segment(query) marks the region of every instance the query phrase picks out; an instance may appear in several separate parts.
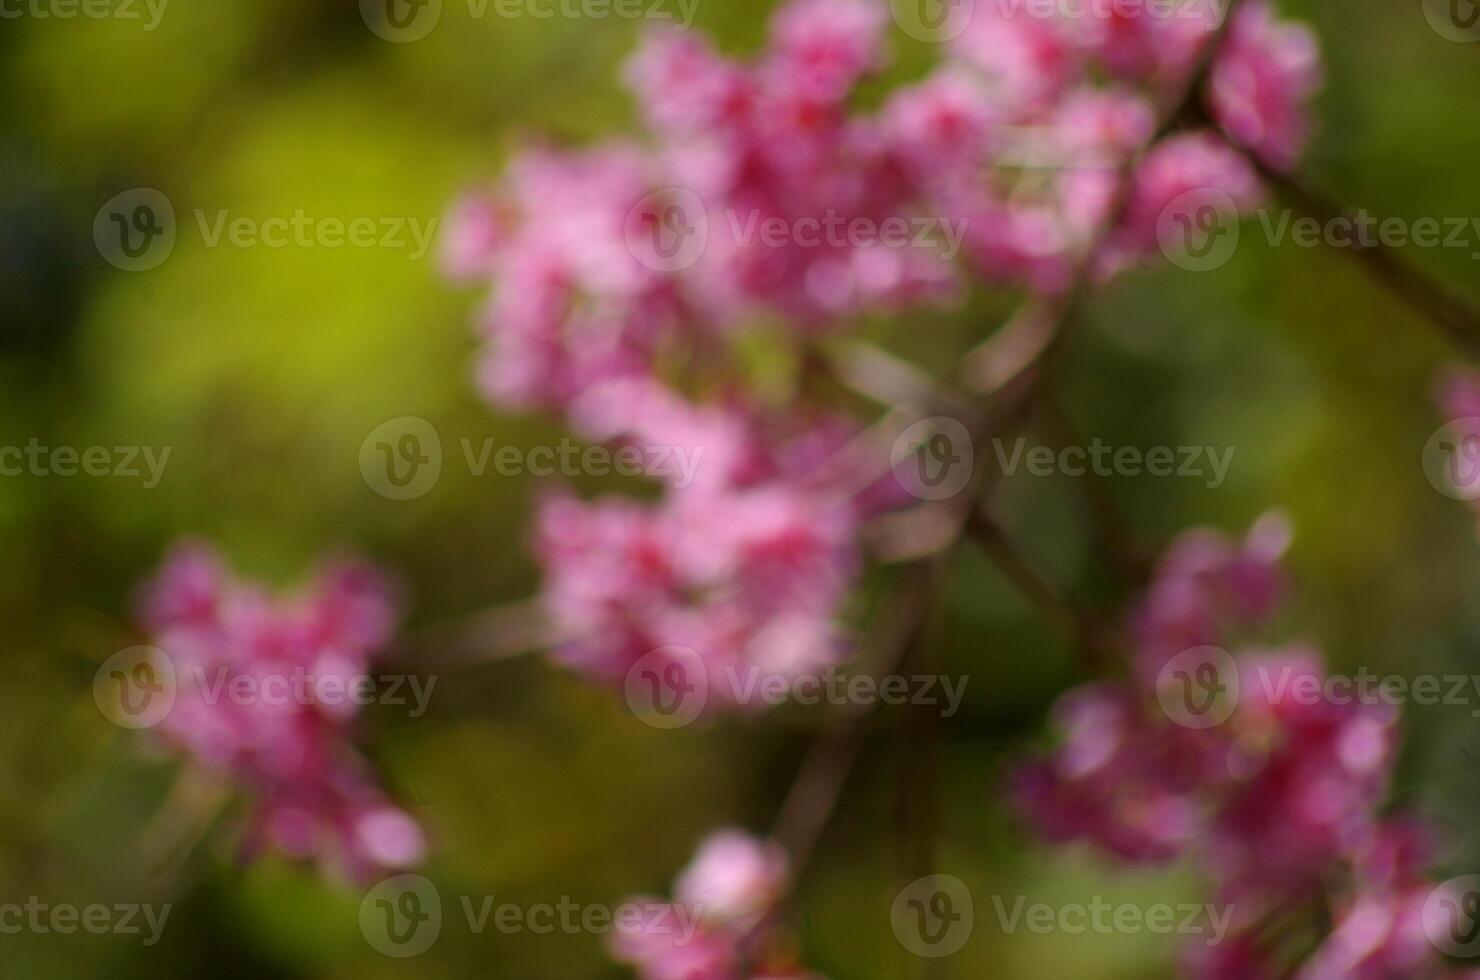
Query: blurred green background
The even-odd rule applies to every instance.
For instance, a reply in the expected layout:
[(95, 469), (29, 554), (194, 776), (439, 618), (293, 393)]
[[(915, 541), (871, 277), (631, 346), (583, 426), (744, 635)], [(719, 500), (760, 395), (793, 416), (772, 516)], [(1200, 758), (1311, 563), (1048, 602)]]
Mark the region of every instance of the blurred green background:
[[(0, 444), (173, 446), (160, 486), (124, 478), (0, 477), (0, 611), (11, 634), (0, 691), (0, 901), (176, 903), (161, 944), (148, 950), (132, 936), (0, 935), (0, 975), (23, 977), (491, 977), (532, 980), (621, 977), (595, 937), (472, 935), (455, 897), (494, 894), (496, 901), (612, 903), (633, 892), (662, 892), (702, 836), (722, 823), (767, 828), (816, 719), (802, 712), (675, 735), (644, 728), (614, 700), (531, 658), (443, 675), (424, 718), (383, 707), (364, 718), (364, 745), (434, 838), (430, 867), (449, 915), (435, 948), (404, 963), (373, 952), (356, 925), (360, 892), (275, 861), (242, 868), (219, 834), (163, 870), (143, 857), (176, 767), (100, 717), (89, 694), (94, 671), (111, 653), (141, 640), (128, 622), (132, 590), (179, 534), (214, 538), (243, 571), (288, 585), (326, 549), (357, 548), (399, 572), (411, 592), (413, 631), (531, 594), (535, 581), (523, 542), (535, 480), (475, 477), (453, 464), (428, 496), (392, 502), (368, 489), (357, 468), (361, 440), (384, 420), (414, 414), (435, 423), (450, 454), (460, 438), (529, 445), (560, 437), (548, 421), (495, 415), (473, 393), (473, 313), (482, 296), (444, 284), (434, 259), (388, 248), (205, 248), (192, 213), (436, 218), (460, 189), (492, 178), (523, 135), (542, 130), (577, 142), (631, 131), (634, 108), (615, 78), (638, 28), (629, 20), (471, 18), (462, 0), (448, 0), (439, 28), (417, 43), (390, 44), (368, 30), (353, 0), (174, 0), (152, 32), (139, 21), (18, 17), (0, 23)], [(1450, 355), (1427, 327), (1338, 252), (1269, 247), (1251, 224), (1233, 262), (1211, 274), (1157, 268), (1127, 277), (1096, 301), (1071, 347), (1059, 397), (1084, 438), (1142, 447), (1197, 444), (1237, 448), (1229, 483), (1213, 491), (1198, 480), (1113, 478), (1106, 486), (1148, 545), (1197, 522), (1237, 529), (1272, 505), (1295, 517), (1298, 595), (1271, 638), (1317, 639), (1335, 664), (1410, 675), (1480, 668), (1480, 560), (1472, 513), (1425, 482), (1420, 453), (1438, 423), (1429, 400), (1433, 373)], [(1029, 901), (1179, 901), (1199, 895), (1196, 870), (1122, 873), (1080, 852), (1037, 847), (1000, 805), (1001, 763), (1038, 743), (1046, 706), (1079, 677), (1074, 659), (983, 560), (967, 554), (932, 633), (937, 664), (971, 678), (963, 712), (942, 726), (935, 868), (963, 877), (977, 895), (977, 931), (963, 953), (930, 968), (938, 977), (1165, 977), (1176, 941), (1154, 936), (1002, 935), (987, 896), (1027, 894)], [(1330, 71), (1307, 173), (1351, 205), (1409, 218), (1479, 215), (1480, 128), (1472, 124), (1480, 48), (1441, 40), (1413, 2), (1288, 0), (1280, 6), (1317, 27)], [(887, 913), (903, 879), (919, 759), (905, 717), (883, 712), (796, 903), (807, 962), (833, 979), (915, 975), (923, 968), (893, 941)], [(1454, 868), (1472, 872), (1479, 857), (1480, 722), (1461, 706), (1411, 708), (1398, 796), (1443, 820), (1455, 836)], [(1001, 505), (1018, 537), (1054, 578), (1094, 605), (1123, 599), (1094, 552), (1081, 481), (1021, 477), (1004, 482)], [(113, 269), (93, 247), (92, 222), (103, 201), (139, 186), (163, 190), (181, 218), (178, 244), (163, 266), (138, 274)], [(975, 295), (966, 310), (867, 326), (869, 333), (919, 362), (944, 368), (1011, 309), (1011, 297)], [(759, 46), (769, 2), (699, 0), (696, 25), (739, 53)], [(1409, 250), (1409, 258), (1454, 283), (1477, 282), (1471, 249)], [(896, 81), (922, 75), (934, 53), (896, 33)]]

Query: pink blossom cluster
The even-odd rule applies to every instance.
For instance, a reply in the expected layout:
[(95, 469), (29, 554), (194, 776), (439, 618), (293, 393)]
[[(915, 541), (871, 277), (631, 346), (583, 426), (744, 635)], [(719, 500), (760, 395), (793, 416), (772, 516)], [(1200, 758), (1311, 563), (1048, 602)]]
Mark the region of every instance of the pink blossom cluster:
[[(198, 543), (178, 545), (143, 592), (140, 619), (175, 671), (175, 700), (158, 728), (166, 740), (195, 763), (226, 774), (252, 797), (254, 807), (246, 844), (248, 852), (269, 846), (297, 859), (316, 859), (360, 879), (378, 868), (418, 864), (426, 847), (421, 830), (410, 816), (390, 802), (376, 784), (369, 766), (353, 751), (350, 727), (359, 706), (353, 698), (316, 697), (327, 681), (346, 691), (391, 639), (399, 618), (389, 585), (375, 569), (351, 561), (327, 566), (296, 596), (275, 597), (257, 585), (235, 579), (216, 552)], [(314, 680), (289, 693), (298, 676)]]
[[(1068, 692), (1052, 710), (1058, 743), (1049, 757), (1025, 765), (1015, 776), (1014, 798), (1035, 825), (1055, 842), (1085, 841), (1123, 861), (1154, 862), (1190, 856), (1214, 879), (1217, 900), (1233, 909), (1232, 934), (1220, 944), (1190, 947), (1184, 963), (1187, 975), (1205, 980), (1251, 980), (1289, 976), (1312, 980), (1382, 980), (1439, 975), (1440, 957), (1424, 930), (1424, 904), (1435, 885), (1424, 876), (1430, 856), (1430, 835), (1412, 819), (1381, 814), (1397, 749), (1396, 717), (1389, 705), (1297, 697), (1294, 692), (1326, 677), (1319, 652), (1302, 645), (1272, 650), (1245, 646), (1249, 632), (1268, 620), (1284, 590), (1280, 560), (1290, 533), (1281, 518), (1268, 517), (1239, 542), (1203, 529), (1179, 537), (1163, 559), (1130, 626), (1135, 658), (1129, 680), (1100, 682)], [(1180, 670), (1188, 648), (1197, 653), (1215, 646), (1241, 649), (1205, 680), (1227, 700), (1225, 717), (1204, 725), (1181, 709), (1194, 673)], [(1320, 941), (1305, 959), (1292, 959), (1291, 934)]]
[(710, 706), (735, 707), (743, 688), (720, 681), (743, 670), (789, 679), (819, 671), (841, 659), (845, 645), (835, 620), (852, 587), (859, 563), (855, 538), (861, 519), (888, 502), (888, 490), (859, 480), (852, 454), (852, 426), (832, 416), (789, 420), (736, 402), (710, 407), (694, 406), (662, 386), (646, 382), (608, 382), (585, 391), (574, 411), (581, 432), (637, 449), (656, 446), (687, 448), (698, 465), (687, 483), (674, 471), (664, 472), (666, 493), (656, 504), (613, 496), (588, 503), (559, 492), (541, 503), (536, 530), (536, 548), (546, 572), (542, 602), (557, 631), (556, 659), (596, 679), (620, 684), (648, 653), (675, 646), (692, 652), (704, 672)]
[[(574, 150), (537, 147), (518, 154), (495, 193), (466, 197), (449, 220), (445, 259), (451, 275), (492, 285), (481, 326), (488, 343), (480, 374), (485, 395), (501, 407), (559, 412), (580, 435), (643, 452), (683, 446), (703, 455), (692, 483), (667, 471), (657, 503), (552, 497), (541, 509), (535, 549), (545, 572), (544, 604), (561, 635), (558, 659), (601, 680), (617, 681), (649, 651), (674, 646), (695, 650), (709, 670), (747, 665), (791, 676), (834, 661), (840, 652), (837, 620), (859, 564), (858, 523), (887, 501), (848, 446), (859, 425), (808, 407), (798, 390), (768, 404), (739, 373), (735, 345), (746, 326), (775, 321), (792, 361), (805, 364), (815, 339), (872, 313), (953, 301), (969, 275), (1042, 293), (1065, 289), (1082, 252), (1113, 214), (1122, 170), (1155, 134), (1157, 105), (1187, 77), (1216, 26), (1216, 7), (1203, 4), (1209, 18), (1075, 19), (979, 4), (970, 26), (927, 79), (892, 92), (877, 109), (859, 109), (859, 86), (889, 64), (889, 6), (880, 0), (791, 0), (776, 12), (765, 49), (749, 61), (729, 57), (698, 34), (673, 31), (649, 34), (624, 72), (646, 125), (645, 139)], [(1277, 22), (1261, 0), (1243, 5), (1210, 76), (1211, 112), (1253, 146), (1299, 147), (1313, 84), (1313, 45), (1306, 30)], [(1177, 134), (1153, 146), (1135, 171), (1122, 225), (1112, 229), (1096, 267), (1107, 274), (1156, 252), (1160, 217), (1179, 196), (1213, 187), (1247, 208), (1261, 192), (1251, 165), (1210, 130)]]
[[(1158, 114), (1193, 69), (1221, 19), (1218, 5), (1190, 5), (1183, 16), (1045, 16), (1033, 5), (980, 5), (943, 66), (924, 81), (895, 95), (888, 112), (909, 167), (931, 207), (963, 218), (971, 270), (987, 281), (1054, 293), (1067, 286), (1079, 257), (1116, 213), (1122, 170), (1154, 134)], [(1242, 4), (1208, 75), (1208, 113), (1252, 151), (1264, 153), (1268, 144), (1297, 154), (1309, 131), (1308, 107), (1319, 73), (1313, 36), (1302, 26), (1277, 22), (1263, 0)], [(1261, 190), (1253, 168), (1213, 130), (1183, 130), (1151, 145), (1133, 172), (1129, 203), (1094, 264), (1102, 277), (1158, 252), (1158, 223), (1180, 197), (1191, 192), (1222, 192), (1242, 213), (1258, 204)], [(1298, 76), (1289, 67), (1302, 59), (1309, 55), (1308, 74)]]
[[(1122, 168), (1154, 133), (1156, 108), (1189, 74), (1221, 17), (1214, 2), (1177, 17), (1046, 17), (1031, 7), (981, 4), (934, 74), (894, 92), (876, 112), (856, 109), (856, 87), (888, 64), (888, 6), (878, 0), (792, 0), (775, 15), (768, 47), (749, 63), (724, 56), (697, 33), (651, 33), (627, 67), (626, 80), (640, 101), (648, 139), (573, 151), (539, 147), (516, 156), (496, 194), (470, 196), (454, 209), (444, 245), (450, 274), (494, 285), (482, 325), (490, 344), (482, 372), (484, 390), (498, 405), (557, 409), (597, 378), (648, 374), (663, 353), (710, 348), (756, 315), (780, 316), (804, 338), (867, 313), (951, 301), (962, 293), (950, 232), (964, 240), (967, 270), (990, 282), (1052, 292), (1065, 287), (1079, 252), (1111, 215)], [(1278, 166), (1292, 165), (1309, 134), (1308, 104), (1321, 78), (1316, 43), (1306, 27), (1278, 21), (1263, 0), (1241, 6), (1207, 81), (1208, 111), (1237, 139)], [(1218, 189), (1244, 209), (1258, 201), (1253, 168), (1211, 131), (1176, 134), (1155, 146), (1136, 172), (1132, 207), (1101, 262), (1106, 272), (1155, 252), (1157, 220), (1170, 203), (1189, 190)]]
[[(616, 936), (610, 947), (613, 958), (633, 966), (642, 980), (824, 980), (800, 967), (778, 922), (777, 906), (790, 888), (789, 860), (780, 846), (737, 830), (722, 830), (709, 837), (675, 883), (672, 903), (650, 898), (636, 900), (644, 906), (667, 910), (665, 915), (649, 917), (643, 932)], [(698, 922), (692, 930), (680, 928), (680, 921)]]

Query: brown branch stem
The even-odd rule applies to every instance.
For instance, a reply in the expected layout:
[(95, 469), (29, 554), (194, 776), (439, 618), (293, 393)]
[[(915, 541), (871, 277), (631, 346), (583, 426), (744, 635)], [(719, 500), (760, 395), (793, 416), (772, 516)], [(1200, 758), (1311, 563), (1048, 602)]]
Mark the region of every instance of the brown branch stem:
[[(1373, 277), (1384, 284), (1398, 299), (1431, 322), (1470, 357), (1480, 357), (1480, 308), (1458, 291), (1426, 272), (1378, 239), (1365, 239), (1356, 234), (1342, 251), (1364, 266)], [(1285, 173), (1264, 162), (1257, 154), (1232, 139), (1225, 131), (1224, 136), (1256, 169), (1262, 180), (1299, 211), (1327, 226), (1338, 220), (1353, 220), (1357, 214), (1329, 195), (1294, 175)]]
[[(1064, 293), (1042, 305), (1033, 301), (1012, 322), (966, 360), (968, 371), (975, 367), (974, 388), (985, 405), (972, 441), (979, 448), (988, 434), (1020, 421), (1031, 411), (1050, 361), (1092, 290), (1095, 261), (1105, 241), (1122, 222), (1129, 208), (1135, 172), (1146, 152), (1194, 106), (1217, 51), (1221, 47), (1239, 0), (1229, 0), (1222, 25), (1205, 47), (1197, 65), (1161, 117), (1155, 135), (1121, 168), (1115, 202), (1079, 254), (1070, 286)], [(848, 775), (859, 754), (869, 707), (851, 711), (839, 730), (819, 734), (797, 774), (778, 818), (774, 836), (792, 855), (794, 880), (809, 860), (836, 807)], [(943, 548), (916, 570), (907, 593), (904, 624), (883, 663), (898, 664), (918, 640), (933, 602), (933, 593), (972, 522), (984, 484), (981, 466), (964, 496), (968, 502), (955, 532)], [(1000, 336), (1009, 330), (1011, 339), (1026, 342), (1002, 345)], [(1006, 350), (1011, 362), (1005, 365), (996, 353)]]
[(1018, 546), (984, 506), (973, 511), (967, 525), (971, 538), (1007, 579), (1061, 634), (1070, 645), (1081, 652), (1088, 667), (1097, 672), (1105, 668), (1109, 656), (1094, 617), (1061, 591), (1026, 558)]

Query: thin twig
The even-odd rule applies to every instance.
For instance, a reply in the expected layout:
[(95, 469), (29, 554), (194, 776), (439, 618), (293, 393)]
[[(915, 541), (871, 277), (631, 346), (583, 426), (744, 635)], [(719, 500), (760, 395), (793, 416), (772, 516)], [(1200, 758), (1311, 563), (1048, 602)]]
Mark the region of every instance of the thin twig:
[(1054, 585), (1028, 561), (1016, 544), (984, 506), (973, 510), (967, 526), (973, 540), (1016, 589), (1054, 625), (1070, 645), (1081, 651), (1089, 667), (1096, 671), (1103, 669), (1107, 660), (1106, 651), (1094, 618)]
[[(1152, 561), (1132, 533), (1100, 471), (1092, 469), (1082, 482), (1094, 532), (1103, 553), (1120, 580), (1133, 590), (1142, 586), (1150, 579)], [(1062, 403), (1049, 394), (1040, 399), (1044, 411), (1042, 415), (1053, 433), (1054, 440), (1060, 449), (1085, 445)]]
[(536, 602), (522, 601), (487, 609), (425, 627), (408, 634), (388, 652), (388, 658), (407, 667), (449, 669), (481, 666), (548, 649), (560, 641), (557, 632)]
[[(1470, 356), (1480, 358), (1480, 310), (1471, 300), (1377, 240), (1363, 240), (1361, 236), (1352, 236), (1350, 246), (1340, 249), (1362, 264), (1375, 278), (1387, 286), (1395, 296), (1435, 325)], [(1224, 130), (1223, 135), (1256, 169), (1262, 180), (1300, 211), (1328, 226), (1334, 221), (1353, 218), (1355, 213), (1324, 192), (1293, 175), (1285, 173), (1269, 165), (1258, 154), (1236, 140)]]
[[(1092, 288), (1095, 262), (1104, 243), (1122, 222), (1129, 208), (1135, 172), (1151, 145), (1172, 129), (1196, 102), (1215, 55), (1225, 39), (1239, 0), (1229, 0), (1222, 25), (1204, 48), (1185, 85), (1160, 118), (1156, 133), (1121, 168), (1115, 201), (1080, 253), (1069, 289), (1045, 304), (1033, 303), (1013, 322), (1036, 334), (1035, 341), (1024, 349), (1013, 345), (1011, 369), (999, 370), (990, 356), (969, 362), (979, 370), (971, 385), (986, 405), (973, 433), (973, 446), (980, 447), (987, 434), (1028, 415), (1044, 377), (1046, 364), (1062, 342)], [(872, 711), (869, 705), (850, 712), (841, 729), (819, 734), (795, 778), (776, 825), (775, 836), (792, 855), (794, 880), (808, 860), (832, 815), (861, 746), (863, 723)], [(915, 572), (907, 592), (904, 625), (883, 662), (896, 665), (918, 640), (932, 604), (932, 593), (967, 529), (983, 485), (979, 466), (964, 497), (969, 503), (949, 541)]]
[[(775, 822), (773, 837), (788, 851), (795, 871), (806, 865), (840, 798), (844, 784), (860, 749), (873, 704), (851, 703), (838, 709), (835, 723), (816, 736), (805, 757)], [(931, 561), (913, 566), (888, 619), (893, 621), (880, 624), (885, 640), (879, 645), (872, 676), (883, 676), (895, 668), (920, 637), (931, 609), (934, 590), (949, 558), (944, 551)]]
[(186, 860), (224, 811), (231, 799), (231, 787), (221, 775), (199, 766), (186, 765), (178, 773), (168, 793), (140, 834), (137, 851), (142, 857), (143, 866), (150, 875), (162, 878), (170, 877)]
[(1076, 259), (1074, 273), (1067, 288), (1053, 298), (1029, 301), (1004, 329), (990, 337), (963, 358), (963, 378), (970, 390), (986, 393), (1018, 384), (1027, 385), (1026, 397), (1033, 397), (1042, 382), (1046, 367), (1063, 344), (1067, 325), (1073, 321), (1094, 288), (1097, 261), (1104, 245), (1128, 217), (1134, 198), (1135, 178), (1148, 154), (1166, 136), (1177, 130), (1189, 116), (1197, 115), (1202, 90), (1232, 25), (1241, 0), (1228, 0), (1222, 22), (1204, 46), (1181, 88), (1161, 108), (1155, 130), (1121, 165), (1113, 199), (1099, 223), (1092, 229)]

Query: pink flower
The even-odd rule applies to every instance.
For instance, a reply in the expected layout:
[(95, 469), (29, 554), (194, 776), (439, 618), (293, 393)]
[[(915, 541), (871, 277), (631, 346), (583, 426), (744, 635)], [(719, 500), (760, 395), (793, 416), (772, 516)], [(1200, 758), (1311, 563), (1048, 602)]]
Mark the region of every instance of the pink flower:
[(1285, 587), (1281, 560), (1292, 536), (1287, 519), (1274, 512), (1257, 522), (1242, 542), (1236, 542), (1217, 532), (1197, 529), (1180, 535), (1163, 557), (1138, 610), (1132, 615), (1132, 636), (1137, 649), (1137, 674), (1143, 684), (1153, 685), (1168, 659), (1192, 647), (1226, 644), (1239, 629), (1257, 626), (1273, 613)]
[(1062, 742), (1049, 759), (1022, 767), (1015, 775), (1012, 796), (1040, 833), (1053, 842), (1087, 839), (1125, 861), (1160, 861), (1179, 855), (1195, 837), (1201, 806), (1197, 795), (1218, 756), (1200, 735), (1172, 729), (1169, 723), (1155, 724), (1130, 690), (1109, 683), (1076, 688), (1054, 705), (1052, 725)]
[(1385, 706), (1330, 703), (1322, 697), (1312, 700), (1301, 692), (1302, 677), (1318, 682), (1306, 690), (1320, 691), (1325, 674), (1315, 651), (1298, 650), (1244, 657), (1237, 725), (1240, 734), (1228, 771), (1236, 778), (1230, 785), (1211, 829), (1208, 850), (1224, 881), (1223, 895), (1250, 908), (1279, 901), (1286, 896), (1308, 894), (1331, 865), (1350, 858), (1373, 831), (1375, 809), (1386, 794), (1394, 753), (1393, 715)]
[(1145, 861), (1186, 854), (1211, 878), (1218, 898), (1230, 912), (1232, 932), (1215, 944), (1191, 944), (1183, 959), (1187, 975), (1210, 980), (1241, 980), (1290, 975), (1281, 952), (1303, 921), (1290, 910), (1329, 908), (1335, 911), (1336, 928), (1294, 975), (1307, 980), (1380, 980), (1433, 975), (1438, 955), (1424, 935), (1425, 866), (1432, 847), (1426, 828), (1410, 818), (1379, 819), (1396, 755), (1396, 717), (1388, 705), (1333, 695), (1318, 651), (1307, 647), (1245, 652), (1232, 661), (1237, 676), (1221, 676), (1218, 683), (1231, 689), (1228, 716), (1212, 727), (1185, 726), (1157, 703), (1157, 668), (1179, 644), (1198, 645), (1222, 641), (1231, 627), (1258, 625), (1284, 590), (1278, 563), (1290, 536), (1282, 519), (1265, 517), (1240, 543), (1208, 531), (1191, 531), (1175, 541), (1158, 568), (1134, 624), (1142, 655), (1134, 683), (1108, 682), (1071, 691), (1054, 707), (1055, 749), (1050, 756), (1020, 769), (1013, 795), (1034, 826), (1052, 841), (1086, 840), (1122, 859)]
[(1125, 219), (1109, 245), (1107, 261), (1110, 272), (1138, 257), (1155, 255), (1161, 247), (1159, 232), (1170, 208), (1186, 195), (1199, 194), (1218, 209), (1217, 219), (1229, 222), (1254, 209), (1262, 199), (1262, 189), (1254, 170), (1244, 158), (1212, 133), (1191, 132), (1173, 136), (1158, 143), (1148, 154), (1136, 174)]
[(884, 65), (883, 36), (888, 17), (884, 5), (866, 0), (792, 0), (776, 14), (772, 27), (772, 44), (767, 69), (785, 79), (786, 85), (806, 97), (827, 101), (839, 100), (865, 75)]
[(715, 710), (758, 705), (751, 683), (733, 683), (732, 677), (794, 680), (838, 662), (845, 651), (837, 618), (858, 573), (857, 537), (862, 517), (889, 502), (874, 486), (883, 475), (865, 475), (846, 451), (851, 428), (837, 419), (780, 420), (733, 401), (695, 406), (655, 382), (611, 382), (592, 387), (571, 406), (575, 422), (587, 435), (632, 451), (665, 486), (665, 496), (648, 505), (613, 497), (585, 503), (560, 494), (547, 499), (539, 512), (534, 550), (544, 572), (543, 604), (563, 633), (554, 655), (563, 663), (605, 683), (622, 682), (641, 658), (660, 647), (679, 646), (695, 651), (709, 674), (708, 700)]
[(1236, 14), (1226, 44), (1219, 54), (1209, 81), (1209, 104), (1215, 120), (1237, 141), (1253, 150), (1273, 167), (1286, 170), (1294, 166), (1304, 148), (1310, 133), (1309, 103), (1323, 82), (1318, 43), (1313, 33), (1304, 25), (1277, 20), (1271, 7), (1261, 0), (1245, 3)]
[(770, 908), (782, 895), (788, 884), (788, 859), (778, 845), (759, 840), (739, 830), (724, 830), (711, 835), (701, 846), (693, 860), (675, 882), (674, 893), (678, 902), (700, 911), (707, 921), (725, 923), (752, 922)]
[(173, 707), (157, 728), (166, 740), (195, 762), (227, 773), (256, 801), (245, 849), (270, 846), (300, 859), (316, 858), (362, 877), (375, 868), (418, 864), (426, 848), (421, 830), (408, 815), (386, 802), (365, 762), (354, 751), (348, 726), (359, 709), (355, 700), (332, 693), (347, 692), (391, 638), (398, 618), (392, 589), (378, 572), (358, 562), (326, 565), (302, 592), (281, 599), (232, 578), (221, 560), (206, 546), (191, 543), (177, 548), (142, 594), (141, 618), (174, 667), (177, 688)]
[(727, 680), (751, 672), (795, 678), (836, 663), (844, 652), (832, 620), (853, 578), (852, 523), (845, 510), (797, 489), (780, 486), (685, 497), (657, 507), (610, 499), (589, 504), (555, 497), (540, 510), (536, 551), (545, 570), (544, 604), (565, 635), (555, 654), (563, 663), (601, 680), (620, 683), (643, 656), (659, 647), (680, 646), (694, 650), (708, 670), (708, 701), (716, 709), (747, 704), (744, 693), (754, 686)]
[(442, 244), (442, 269), (448, 278), (457, 281), (474, 281), (492, 274), (496, 255), (503, 242), (504, 225), (496, 204), (482, 196), (469, 195), (455, 204), (447, 216)]
[(1466, 370), (1449, 370), (1441, 375), (1435, 396), (1439, 409), (1447, 422), (1470, 418), (1480, 418), (1480, 374)]
[[(645, 158), (631, 147), (616, 146), (578, 155), (535, 149), (519, 156), (510, 168), (500, 197), (509, 213), (500, 234), (482, 233), (490, 249), (457, 257), (464, 266), (488, 269), (495, 289), (484, 319), (490, 345), (481, 376), (485, 392), (496, 402), (517, 408), (560, 407), (586, 385), (610, 377), (643, 373), (659, 344), (691, 326), (686, 311), (673, 283), (641, 262), (628, 237), (630, 217), (652, 190)], [(469, 219), (459, 216), (454, 224), (465, 227)]]
[(735, 937), (695, 925), (698, 913), (676, 905), (668, 905), (652, 898), (636, 901), (647, 910), (642, 917), (640, 930), (632, 933), (615, 932), (608, 946), (613, 959), (635, 966), (640, 980), (740, 980), (741, 954)]
[(1424, 931), (1423, 916), (1424, 903), (1430, 889), (1425, 887), (1402, 893), (1359, 894), (1338, 915), (1334, 930), (1295, 975), (1298, 980), (1381, 980), (1425, 976), (1437, 966), (1438, 958)]
[(1223, 0), (1200, 0), (1192, 3), (1160, 4), (1149, 2), (1141, 4), (1087, 4), (1089, 16), (1073, 19), (1072, 30), (1076, 43), (1111, 74), (1121, 78), (1148, 79), (1163, 86), (1179, 83), (1192, 68), (1200, 52), (1221, 22)]
[(751, 82), (740, 67), (720, 57), (706, 39), (692, 33), (673, 30), (655, 30), (647, 34), (637, 52), (629, 59), (624, 72), (625, 81), (644, 107), (647, 120), (657, 130), (676, 134), (700, 132), (736, 124), (746, 116), (753, 95)]
[(1143, 97), (1122, 88), (1082, 88), (1067, 93), (1039, 125), (1014, 129), (1004, 140), (996, 163), (1005, 173), (1020, 167), (1028, 174), (1001, 196), (991, 190), (967, 191), (956, 198), (952, 206), (966, 212), (968, 251), (982, 275), (993, 281), (1024, 284), (1035, 292), (1053, 294), (1066, 288), (1083, 251), (1109, 218), (1124, 160), (1150, 137), (1154, 123), (1150, 106)]
[(918, 84), (895, 91), (883, 112), (884, 131), (893, 149), (907, 169), (911, 180), (923, 187), (960, 190), (981, 178), (980, 170), (1001, 139), (994, 131), (999, 121), (988, 87), (977, 75), (958, 66), (946, 66)]
[(1083, 67), (1073, 49), (1067, 25), (1060, 19), (1044, 19), (1025, 9), (1010, 13), (999, 3), (982, 3), (976, 5), (967, 28), (953, 43), (952, 54), (982, 72), (1001, 114), (1014, 119), (1023, 119), (1044, 109), (1082, 75)]
[(612, 957), (635, 967), (641, 980), (823, 980), (794, 963), (792, 943), (786, 941), (773, 912), (789, 887), (788, 860), (778, 845), (735, 830), (724, 830), (711, 835), (676, 881), (674, 903), (648, 898), (628, 900), (653, 912), (642, 917), (642, 929), (634, 933), (617, 932), (608, 945)]

